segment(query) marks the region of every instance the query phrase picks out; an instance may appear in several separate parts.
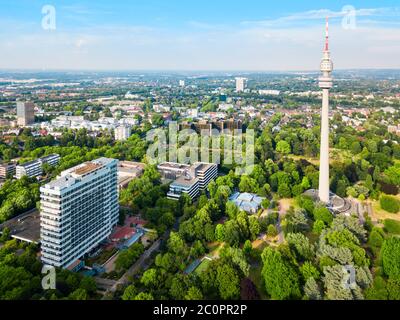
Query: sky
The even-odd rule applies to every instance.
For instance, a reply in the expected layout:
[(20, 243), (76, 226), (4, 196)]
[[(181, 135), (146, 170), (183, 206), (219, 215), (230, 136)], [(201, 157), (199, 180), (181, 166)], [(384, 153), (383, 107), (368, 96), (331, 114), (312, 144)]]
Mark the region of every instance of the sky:
[(332, 0), (328, 1), (292, 0), (92, 0), (72, 0), (0, 0), (0, 69), (79, 70), (185, 70), (230, 71), (317, 71), (321, 59), (325, 29), (325, 17), (330, 16), (330, 45), (332, 58), (336, 69), (383, 68), (400, 68), (400, 2), (396, 0)]

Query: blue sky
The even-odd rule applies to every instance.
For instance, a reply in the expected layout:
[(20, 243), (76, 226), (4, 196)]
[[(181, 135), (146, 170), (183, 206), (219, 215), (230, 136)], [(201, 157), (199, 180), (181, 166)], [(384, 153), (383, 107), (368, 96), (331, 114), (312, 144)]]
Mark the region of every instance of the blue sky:
[[(400, 68), (400, 4), (398, 0), (328, 1), (323, 1), (213, 0), (96, 0), (74, 1), (0, 0), (0, 68), (37, 69), (178, 70), (249, 70), (254, 71), (281, 70), (314, 70), (318, 68), (324, 36), (324, 16), (331, 16), (331, 42), (332, 54), (336, 68)], [(55, 7), (56, 30), (46, 30), (42, 29), (42, 9), (44, 5), (51, 5)], [(355, 19), (345, 6), (354, 8)]]

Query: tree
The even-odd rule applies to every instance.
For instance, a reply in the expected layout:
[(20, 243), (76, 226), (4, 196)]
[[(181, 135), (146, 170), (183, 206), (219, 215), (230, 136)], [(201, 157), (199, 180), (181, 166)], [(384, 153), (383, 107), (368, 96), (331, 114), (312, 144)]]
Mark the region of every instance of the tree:
[(141, 279), (141, 283), (145, 285), (147, 287), (156, 287), (159, 285), (157, 269), (153, 268), (151, 269), (149, 269), (144, 272)]
[(320, 289), (316, 281), (313, 277), (311, 277), (307, 279), (307, 280), (304, 287), (304, 292), (308, 300), (322, 300), (322, 294)]
[(142, 292), (140, 293), (136, 296), (134, 300), (139, 300), (143, 301), (148, 300), (154, 300), (153, 295), (150, 293)]
[(317, 280), (320, 278), (320, 274), (318, 270), (311, 262), (307, 261), (300, 267), (300, 271), (303, 277), (304, 281), (306, 281), (311, 278)]
[(129, 285), (125, 290), (122, 296), (122, 300), (135, 300), (135, 298), (137, 294), (137, 290), (135, 286), (133, 285)]
[(276, 227), (274, 225), (270, 224), (267, 229), (267, 235), (270, 237), (276, 237), (278, 235), (278, 231)]
[(193, 286), (189, 288), (185, 296), (185, 300), (196, 300), (198, 301), (203, 299), (203, 295), (199, 288)]
[(322, 232), (326, 227), (325, 223), (323, 222), (325, 221), (317, 220), (316, 220), (313, 225), (313, 233), (317, 234), (321, 234)]
[(215, 239), (219, 242), (224, 242), (225, 240), (225, 228), (223, 224), (218, 224), (215, 229)]
[(289, 198), (293, 195), (292, 194), (291, 190), (288, 184), (284, 183), (280, 184), (279, 183), (278, 192), (279, 196), (283, 198)]
[(287, 234), (286, 239), (288, 243), (290, 248), (295, 251), (299, 260), (309, 260), (313, 258), (315, 253), (315, 249), (313, 245), (309, 243), (309, 241), (307, 237), (300, 233), (291, 233)]
[(256, 180), (248, 176), (244, 175), (243, 175), (239, 184), (239, 188), (241, 192), (256, 193), (258, 192), (259, 188), (259, 186)]
[(219, 291), (220, 297), (225, 300), (234, 299), (239, 298), (240, 292), (240, 280), (235, 269), (229, 265), (225, 264), (218, 267), (217, 272), (217, 280)]
[(338, 265), (334, 266), (328, 266), (324, 268), (324, 283), (326, 295), (326, 298), (330, 300), (359, 300), (364, 299), (360, 288), (357, 284), (353, 284), (347, 287), (343, 284), (346, 284), (348, 280), (348, 274), (344, 270), (342, 266)]
[(382, 264), (384, 273), (391, 278), (400, 278), (400, 238), (395, 237), (391, 237), (385, 240), (382, 246), (381, 252)]
[(88, 300), (88, 296), (86, 291), (84, 289), (80, 288), (70, 294), (68, 298), (71, 300), (80, 300), (80, 301), (84, 300)]
[(293, 298), (296, 299), (300, 297), (299, 277), (294, 268), (288, 261), (286, 261), (280, 252), (270, 248), (265, 248), (261, 256), (263, 263), (262, 275), (263, 275), (267, 292), (271, 295), (272, 299), (284, 300)]
[(331, 224), (333, 220), (333, 216), (331, 212), (325, 207), (319, 207), (315, 208), (313, 213), (314, 219), (315, 221), (319, 220), (324, 222), (326, 225), (330, 225)]
[(278, 142), (276, 148), (276, 152), (283, 155), (287, 155), (291, 153), (291, 147), (289, 143), (283, 140), (282, 140)]

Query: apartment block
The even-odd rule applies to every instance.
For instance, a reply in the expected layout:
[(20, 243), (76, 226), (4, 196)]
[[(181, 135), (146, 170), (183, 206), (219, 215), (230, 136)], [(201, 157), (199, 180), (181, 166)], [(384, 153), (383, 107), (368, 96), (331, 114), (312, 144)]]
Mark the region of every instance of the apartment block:
[(45, 163), (51, 166), (56, 166), (59, 162), (61, 157), (57, 154), (52, 154), (47, 156), (46, 156), (39, 159), (22, 164), (16, 166), (16, 178), (20, 180), (23, 176), (27, 176), (30, 178), (38, 177), (42, 175), (43, 171), (42, 167)]
[(118, 223), (119, 213), (117, 168), (118, 160), (105, 158), (102, 158), (82, 164), (66, 171), (62, 172), (60, 177), (40, 188), (41, 196), (41, 247), (42, 253), (41, 258), (43, 263), (57, 267), (67, 268), (76, 261), (82, 258), (110, 236), (113, 227)]
[(127, 126), (120, 126), (115, 129), (115, 140), (118, 141), (124, 141), (128, 139), (131, 135), (131, 127)]
[(1, 163), (0, 166), (0, 178), (5, 179), (8, 177), (12, 177), (15, 175), (16, 171), (16, 164), (11, 162), (12, 163)]

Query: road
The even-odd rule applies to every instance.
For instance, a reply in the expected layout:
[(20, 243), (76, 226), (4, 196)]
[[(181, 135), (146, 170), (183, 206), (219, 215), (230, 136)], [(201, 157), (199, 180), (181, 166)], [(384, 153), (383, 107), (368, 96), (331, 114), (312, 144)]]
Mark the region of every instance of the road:
[(162, 240), (163, 239), (160, 239), (153, 243), (151, 247), (144, 252), (137, 262), (132, 265), (118, 281), (114, 281), (114, 282), (111, 287), (107, 288), (105, 295), (103, 297), (103, 301), (110, 294), (111, 294), (116, 291), (119, 286), (123, 286), (129, 283), (129, 278), (135, 274), (141, 269), (145, 267), (145, 261), (150, 257), (152, 253), (158, 250), (161, 244)]

